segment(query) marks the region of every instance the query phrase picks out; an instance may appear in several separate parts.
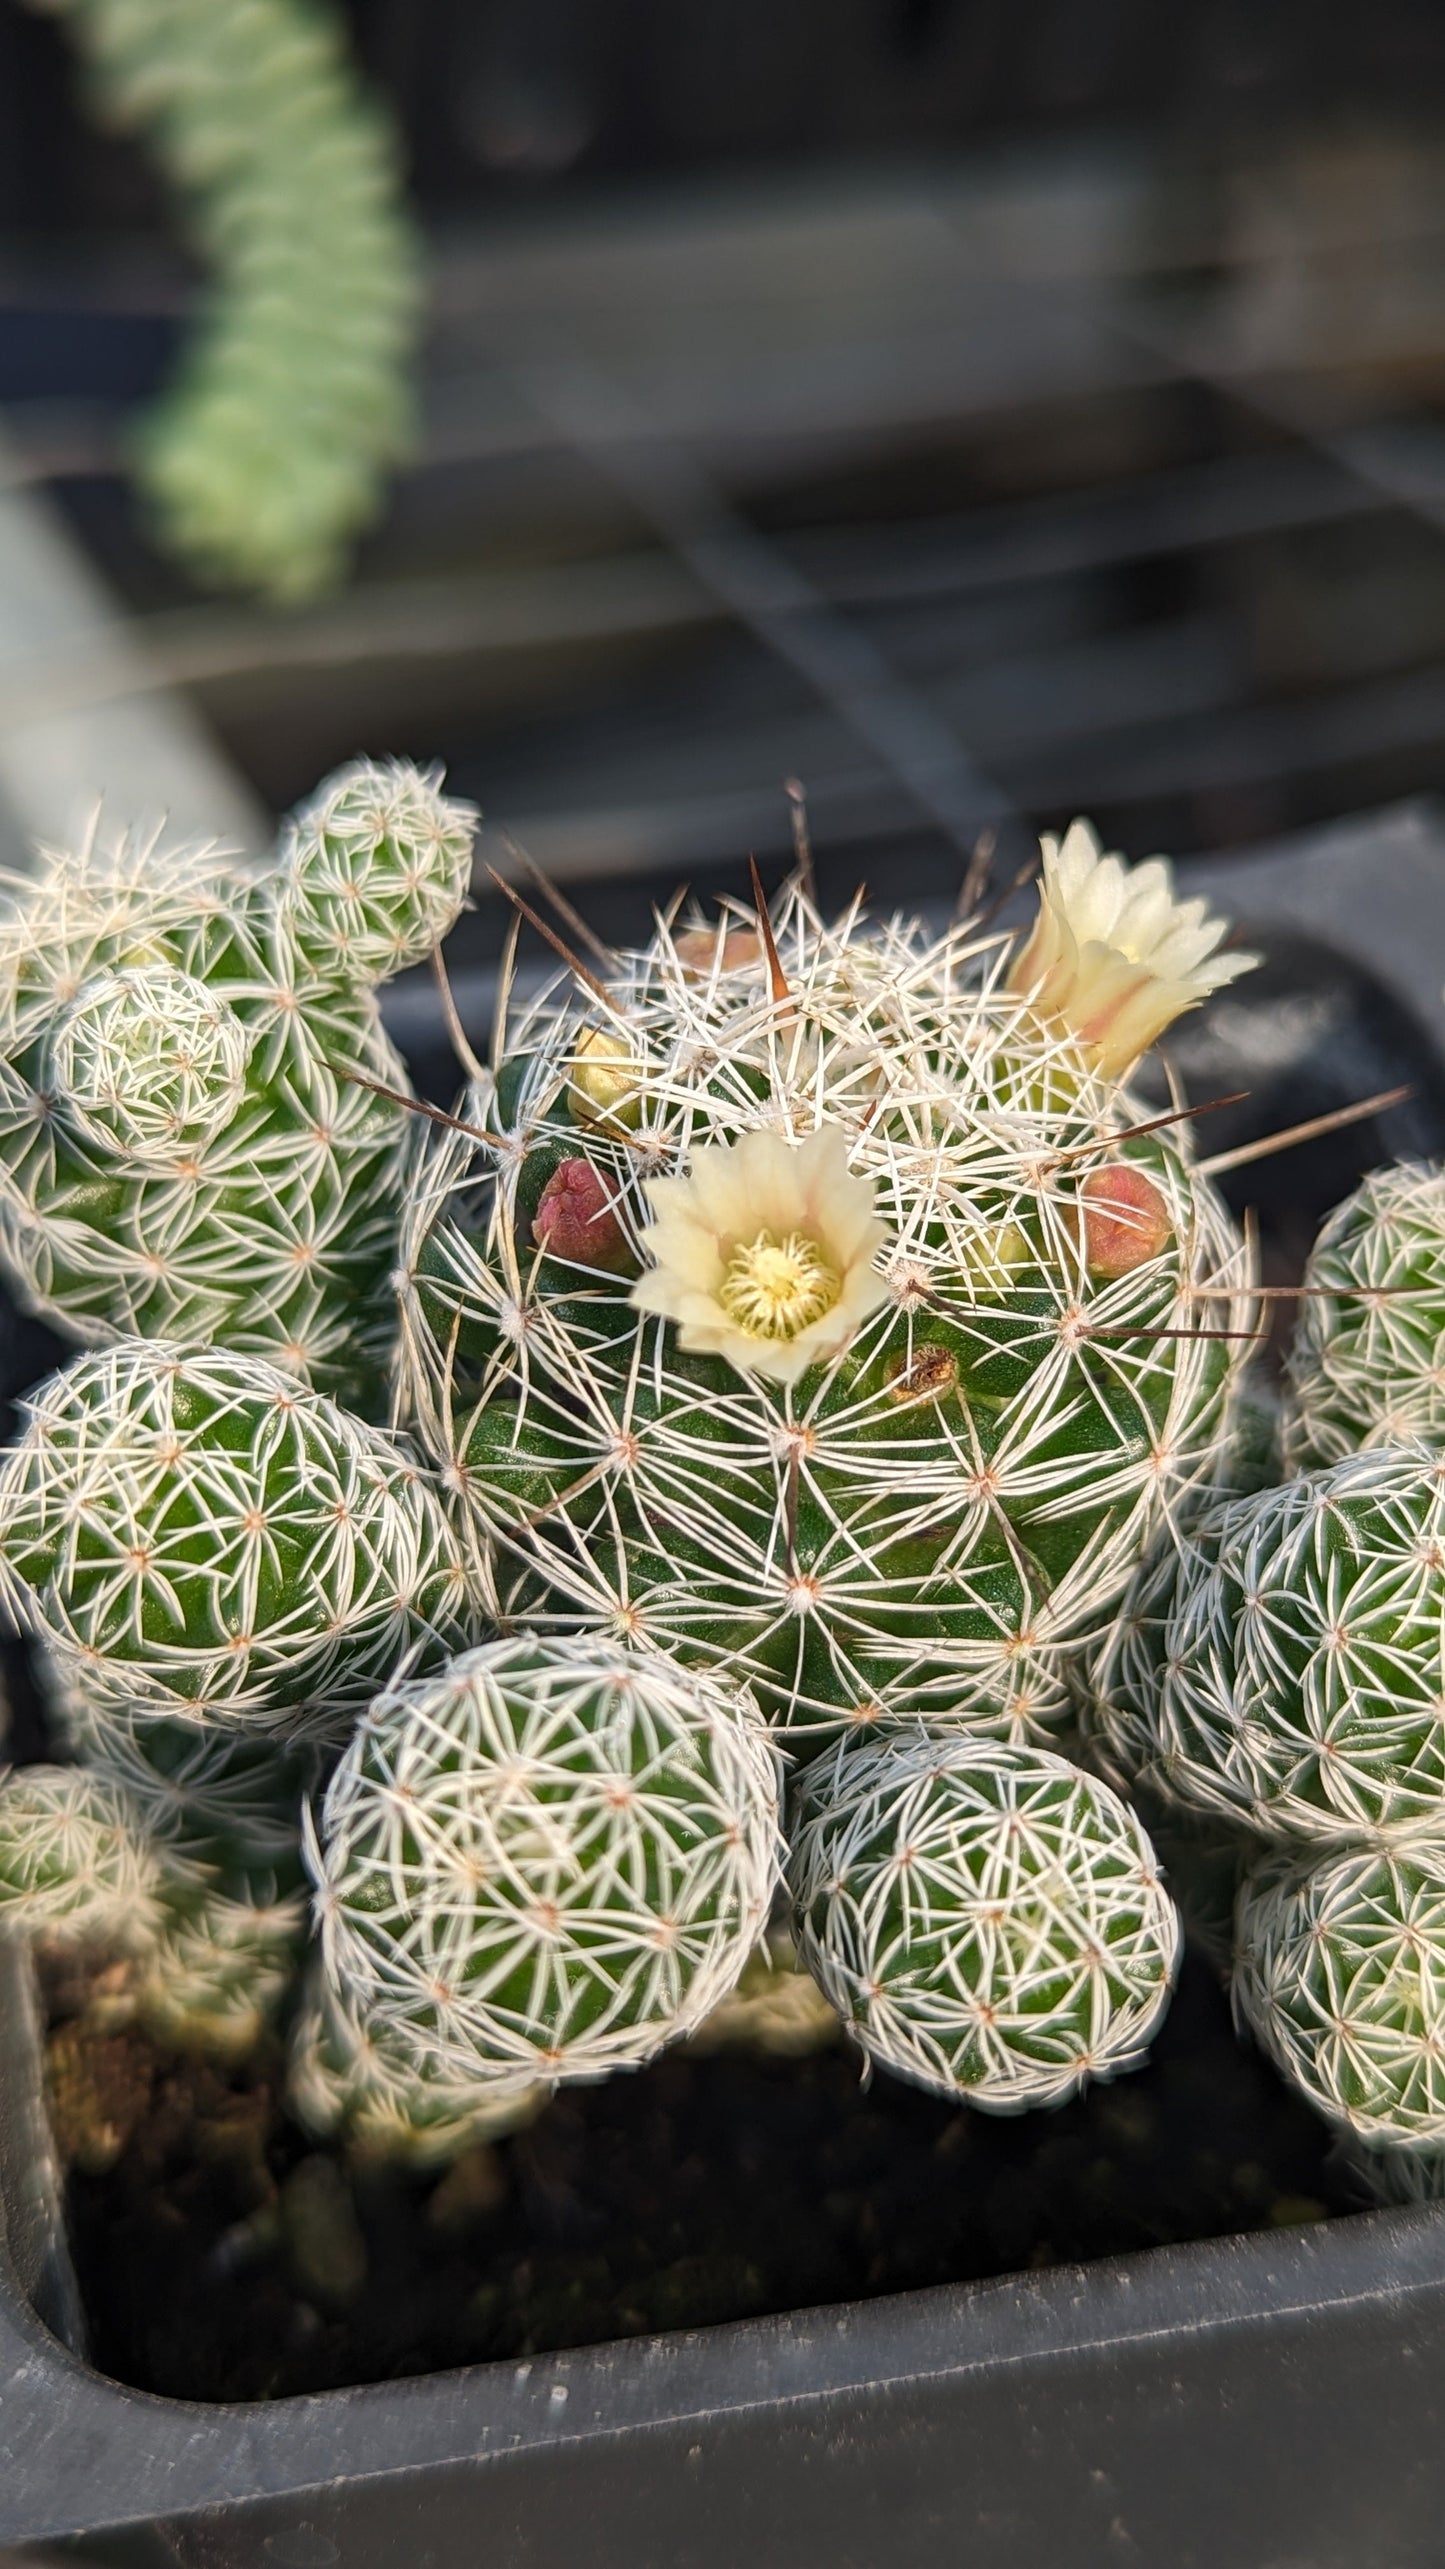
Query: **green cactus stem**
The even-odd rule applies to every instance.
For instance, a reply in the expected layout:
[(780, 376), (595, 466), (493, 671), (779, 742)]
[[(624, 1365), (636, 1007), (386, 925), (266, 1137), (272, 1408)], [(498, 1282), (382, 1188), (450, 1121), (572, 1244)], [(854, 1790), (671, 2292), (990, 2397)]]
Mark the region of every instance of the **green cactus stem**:
[(1235, 2006), (1239, 2017), (1282, 2071), (1328, 2118), (1382, 2151), (1437, 2149), (1445, 2145), (1445, 1839), (1422, 1834), (1387, 1847), (1353, 1845), (1309, 1859), (1281, 1852), (1258, 1866), (1241, 1891), (1236, 1923)]
[(466, 1637), (468, 1618), (460, 1561), (438, 1498), (402, 1447), (268, 1365), (242, 1356), (130, 1341), (80, 1357), (31, 1396), (26, 1433), (0, 1464), (0, 1581), (12, 1614), (47, 1641), (66, 1679), (98, 1705), (232, 1728), (326, 1729), (360, 1710), (403, 1658)]
[(1046, 1738), (1065, 1716), (1068, 1652), (1108, 1615), (1146, 1542), (1218, 1478), (1248, 1301), (1249, 1260), (1217, 1197), (1191, 1166), (1187, 1124), (1144, 1132), (1129, 1092), (1089, 1067), (1086, 1048), (1001, 978), (998, 940), (849, 917), (830, 930), (796, 888), (768, 922), (782, 991), (756, 929), (665, 928), (584, 1003), (555, 991), (509, 1030), (499, 1071), (466, 1110), (491, 1143), (451, 1132), (433, 1144), (403, 1246), (402, 1407), (483, 1535), (499, 1544), (502, 1607), (598, 1627), (740, 1675), (772, 1717), (811, 1742), (913, 1712), (1014, 1738)]
[(801, 1955), (872, 2061), (919, 2085), (999, 2114), (1059, 2103), (1086, 2084), (1137, 2066), (1170, 2001), (1183, 1936), (1142, 1825), (1110, 1788), (1048, 1751), (904, 1728), (895, 1736), (835, 1751), (808, 1767), (789, 1872)]
[(1286, 1427), (1286, 1455), (1292, 1469), (1318, 1468), (1360, 1448), (1411, 1440), (1445, 1446), (1445, 1168), (1405, 1162), (1372, 1171), (1326, 1221), (1309, 1259), (1289, 1368), (1291, 1397)]
[(310, 1856), (327, 1986), (360, 2016), (386, 2057), (402, 2043), (428, 2054), (447, 2084), (513, 2101), (524, 2085), (592, 2077), (645, 2062), (666, 2042), (692, 2032), (736, 1982), (764, 1930), (780, 1867), (777, 1760), (746, 1700), (649, 1653), (623, 1651), (603, 1641), (518, 1635), (464, 1655), (439, 1676), (391, 1688), (363, 1719), (330, 1784)]
[(1418, 1828), (1445, 1819), (1445, 1464), (1438, 1453), (1417, 1445), (1348, 1455), (1335, 1466), (1230, 1504), (1195, 1535), (1171, 1579), (1167, 1565), (1148, 1572), (1125, 1610), (1118, 1642), (1099, 1672), (1100, 1726), (1123, 1764), (1178, 1801), (1273, 1837), (1324, 1843)]

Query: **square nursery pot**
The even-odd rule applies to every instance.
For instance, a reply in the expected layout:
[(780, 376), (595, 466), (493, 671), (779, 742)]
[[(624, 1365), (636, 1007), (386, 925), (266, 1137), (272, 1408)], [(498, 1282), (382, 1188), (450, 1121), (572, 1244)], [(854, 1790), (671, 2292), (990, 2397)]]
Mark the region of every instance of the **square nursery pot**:
[[(0, 2563), (194, 2564), (194, 2569), (467, 2569), (492, 2560), (513, 2569), (793, 2569), (940, 2569), (1038, 2569), (1437, 2569), (1445, 2554), (1445, 2208), (1367, 2214), (1019, 2275), (248, 2406), (204, 2405), (132, 2391), (89, 2367), (42, 2099), (37, 2011), (27, 1966), (0, 1952)], [(1195, 1097), (1248, 1085), (1259, 1130), (1410, 1080), (1412, 1103), (1278, 1166), (1262, 1205), (1281, 1253), (1300, 1255), (1319, 1215), (1374, 1158), (1445, 1147), (1445, 1060), (1438, 982), (1445, 963), (1445, 822), (1417, 806), (1244, 861), (1194, 870), (1268, 954), (1266, 970), (1182, 1028), (1175, 1046)]]

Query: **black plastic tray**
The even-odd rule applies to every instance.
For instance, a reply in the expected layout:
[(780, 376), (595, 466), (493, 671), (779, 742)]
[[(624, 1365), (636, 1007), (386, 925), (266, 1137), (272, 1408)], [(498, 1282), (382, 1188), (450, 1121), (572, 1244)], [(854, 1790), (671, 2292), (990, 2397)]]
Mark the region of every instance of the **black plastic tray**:
[[(243, 2408), (160, 2400), (104, 2379), (87, 2366), (40, 2095), (38, 2034), (26, 1968), (0, 1953), (0, 2563), (195, 2564), (195, 2569), (579, 2569), (940, 2569), (1131, 2569), (1438, 2569), (1445, 2558), (1445, 2211), (1382, 2213), (1076, 2267)], [(1445, 1032), (1436, 987), (1445, 963), (1445, 828), (1417, 807), (1230, 869), (1230, 905), (1270, 955), (1269, 969), (1178, 1035), (1192, 1087), (1250, 1085), (1249, 1119), (1261, 1129), (1409, 1078), (1413, 1101), (1302, 1158), (1265, 1196), (1281, 1255), (1373, 1159), (1445, 1146)]]

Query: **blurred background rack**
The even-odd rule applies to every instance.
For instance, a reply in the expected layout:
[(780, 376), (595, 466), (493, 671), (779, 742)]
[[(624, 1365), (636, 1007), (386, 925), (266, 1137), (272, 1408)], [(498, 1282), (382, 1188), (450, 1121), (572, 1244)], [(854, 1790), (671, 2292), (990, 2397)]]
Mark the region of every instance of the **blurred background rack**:
[[(1017, 11), (937, 0), (888, 7), (451, 5), (415, 0), (353, 11), (359, 47), (405, 125), (433, 268), (418, 442), (346, 589), (285, 613), (199, 592), (147, 545), (121, 470), (129, 412), (163, 376), (195, 287), (141, 156), (90, 133), (57, 29), (2, 0), (0, 71), (12, 147), (0, 162), (0, 409), (17, 481), (60, 515), (113, 602), (81, 632), (19, 637), (0, 665), (0, 748), (36, 725), (168, 690), (272, 811), (363, 745), (437, 759), (487, 810), (486, 856), (506, 864), (508, 836), (575, 885), (605, 934), (631, 933), (675, 880), (740, 889), (745, 858), (787, 853), (786, 776), (805, 784), (826, 889), (922, 898), (951, 886), (981, 829), (1016, 863), (1036, 830), (1085, 811), (1131, 854), (1227, 850), (1440, 787), (1445, 737), (1445, 20), (1401, 1), (1336, 17), (1199, 6), (1173, 28), (1124, 0)], [(501, 941), (501, 906), (483, 887), (467, 953), (482, 963)]]

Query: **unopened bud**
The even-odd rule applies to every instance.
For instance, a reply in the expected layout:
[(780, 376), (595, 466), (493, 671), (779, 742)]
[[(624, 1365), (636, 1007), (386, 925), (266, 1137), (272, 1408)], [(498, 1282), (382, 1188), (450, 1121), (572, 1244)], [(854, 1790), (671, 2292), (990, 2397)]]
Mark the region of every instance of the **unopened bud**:
[(642, 1119), (638, 1063), (625, 1037), (603, 1028), (587, 1028), (580, 1034), (573, 1059), (568, 1101), (579, 1122), (636, 1129)]
[(761, 939), (756, 929), (738, 928), (728, 930), (721, 940), (721, 948), (716, 930), (704, 928), (685, 932), (675, 939), (675, 951), (686, 974), (691, 978), (705, 978), (716, 967), (726, 973), (756, 964), (764, 958)]
[(544, 1187), (532, 1219), (533, 1238), (547, 1254), (575, 1264), (614, 1273), (635, 1273), (639, 1261), (618, 1219), (616, 1193), (606, 1177), (587, 1159), (578, 1157), (561, 1162)]
[(1092, 1170), (1079, 1187), (1085, 1263), (1090, 1271), (1108, 1279), (1121, 1277), (1158, 1256), (1175, 1231), (1170, 1209), (1158, 1187), (1138, 1166), (1125, 1162)]

